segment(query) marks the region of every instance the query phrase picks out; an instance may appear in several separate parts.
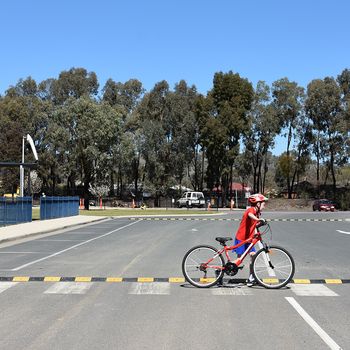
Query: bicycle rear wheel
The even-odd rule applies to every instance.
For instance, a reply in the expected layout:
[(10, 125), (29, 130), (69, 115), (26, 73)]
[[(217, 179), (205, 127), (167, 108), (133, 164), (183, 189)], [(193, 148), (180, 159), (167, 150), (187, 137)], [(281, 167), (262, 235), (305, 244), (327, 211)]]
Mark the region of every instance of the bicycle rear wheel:
[(290, 282), (294, 275), (295, 269), (295, 265), (294, 261), (292, 257), (288, 251), (281, 247), (275, 246), (269, 246), (267, 252), (263, 249), (259, 250), (255, 255), (252, 262), (253, 268), (253, 274), (257, 282), (262, 286), (269, 289), (277, 289), (285, 286)]
[(204, 288), (210, 287), (216, 284), (222, 277), (224, 273), (223, 269), (225, 264), (225, 262), (222, 256), (217, 249), (211, 246), (203, 245), (202, 245), (191, 248), (185, 255), (182, 262), (182, 268), (183, 274), (186, 280), (195, 287)]

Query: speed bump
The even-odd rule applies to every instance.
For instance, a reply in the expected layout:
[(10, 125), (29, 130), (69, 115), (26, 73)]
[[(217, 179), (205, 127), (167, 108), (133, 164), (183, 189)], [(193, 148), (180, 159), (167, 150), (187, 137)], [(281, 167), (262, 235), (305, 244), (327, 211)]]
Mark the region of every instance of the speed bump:
[[(54, 276), (30, 277), (32, 276), (0, 276), (0, 283), (3, 282), (101, 282), (118, 283), (122, 282), (126, 283), (130, 282), (147, 283), (153, 282), (172, 283), (185, 283), (185, 277), (165, 277), (161, 278), (157, 277), (101, 277), (79, 276), (74, 277)], [(335, 278), (331, 279), (294, 279), (289, 283), (294, 284), (350, 284), (350, 279), (339, 279)], [(238, 278), (229, 278), (230, 283), (244, 283), (246, 279)], [(278, 283), (279, 280), (275, 278), (267, 278), (262, 280), (267, 283)], [(216, 278), (200, 278), (200, 282), (204, 283), (213, 282)]]

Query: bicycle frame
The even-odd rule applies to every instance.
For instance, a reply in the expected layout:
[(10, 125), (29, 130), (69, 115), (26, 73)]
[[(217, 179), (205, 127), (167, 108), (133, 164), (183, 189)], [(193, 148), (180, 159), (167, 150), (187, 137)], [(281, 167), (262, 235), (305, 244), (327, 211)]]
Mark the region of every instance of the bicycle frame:
[(218, 266), (213, 266), (209, 265), (211, 261), (212, 261), (218, 256), (224, 252), (228, 262), (232, 262), (232, 261), (228, 252), (241, 246), (245, 244), (250, 243), (249, 245), (243, 254), (233, 262), (237, 267), (241, 265), (241, 264), (245, 258), (249, 253), (251, 250), (257, 243), (262, 241), (262, 238), (260, 233), (258, 232), (251, 237), (246, 240), (243, 241), (236, 245), (226, 246), (226, 245), (220, 250), (212, 258), (202, 265), (213, 268), (217, 270), (225, 270), (225, 265), (224, 267)]

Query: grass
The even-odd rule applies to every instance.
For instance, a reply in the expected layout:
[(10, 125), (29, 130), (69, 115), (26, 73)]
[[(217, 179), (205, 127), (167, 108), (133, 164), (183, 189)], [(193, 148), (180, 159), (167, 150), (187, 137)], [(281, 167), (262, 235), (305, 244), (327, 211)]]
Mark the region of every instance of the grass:
[(40, 218), (40, 209), (38, 208), (33, 208), (32, 211), (32, 220), (39, 220)]
[(99, 216), (128, 216), (141, 215), (145, 216), (154, 215), (204, 215), (208, 214), (217, 213), (217, 211), (195, 210), (187, 210), (165, 209), (145, 209), (147, 210), (135, 209), (95, 209), (87, 211), (85, 210), (80, 210), (79, 213), (80, 215)]
[[(141, 215), (145, 216), (158, 215), (206, 215), (210, 214), (221, 213), (215, 209), (211, 211), (204, 210), (200, 210), (172, 209), (148, 209), (144, 210), (138, 209), (123, 209), (119, 208), (117, 209), (93, 209), (88, 211), (84, 210), (79, 210), (79, 215), (92, 216), (127, 216), (136, 216)], [(40, 220), (40, 208), (32, 208), (32, 220)]]

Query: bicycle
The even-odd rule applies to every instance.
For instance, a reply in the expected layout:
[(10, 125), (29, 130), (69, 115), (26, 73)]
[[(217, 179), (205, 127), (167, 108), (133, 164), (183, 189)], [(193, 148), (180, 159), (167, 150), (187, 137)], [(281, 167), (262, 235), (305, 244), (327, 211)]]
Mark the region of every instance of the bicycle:
[[(231, 276), (235, 275), (243, 268), (242, 263), (251, 250), (259, 241), (264, 246), (256, 252), (252, 259), (252, 273), (257, 283), (262, 286), (269, 289), (278, 289), (284, 287), (292, 280), (295, 270), (295, 263), (290, 253), (284, 248), (273, 245), (269, 246), (263, 241), (262, 236), (268, 232), (272, 233), (270, 226), (267, 222), (262, 222), (257, 225), (257, 233), (248, 239), (236, 245), (229, 246), (225, 243), (233, 239), (230, 237), (218, 237), (214, 238), (224, 247), (219, 250), (212, 246), (208, 245), (199, 245), (192, 248), (185, 254), (182, 263), (182, 271), (185, 278), (191, 285), (201, 288), (207, 288), (215, 285), (223, 279), (224, 274)], [(233, 262), (228, 253), (246, 243), (250, 243), (248, 247), (242, 255)], [(262, 233), (259, 228), (266, 225), (266, 228)], [(224, 256), (226, 256), (226, 262)]]

